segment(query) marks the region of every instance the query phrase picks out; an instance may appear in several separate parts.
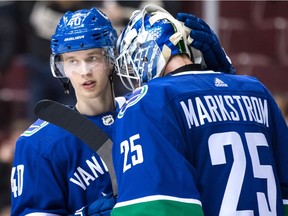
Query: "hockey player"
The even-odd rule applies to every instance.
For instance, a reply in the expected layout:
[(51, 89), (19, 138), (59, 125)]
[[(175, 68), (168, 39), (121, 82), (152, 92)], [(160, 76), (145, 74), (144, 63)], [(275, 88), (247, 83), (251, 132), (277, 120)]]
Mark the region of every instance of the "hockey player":
[[(84, 143), (76, 137), (63, 129), (42, 120), (37, 120), (30, 128), (21, 135), (17, 142), (11, 176), (12, 201), (11, 216), (28, 215), (41, 215), (45, 216), (74, 214), (75, 211), (105, 195), (112, 193), (112, 187), (107, 167), (100, 157)], [(115, 109), (111, 77), (113, 72), (114, 50), (117, 38), (116, 32), (107, 17), (99, 10), (93, 7), (90, 11), (85, 9), (74, 12), (67, 12), (61, 19), (52, 38), (51, 47), (52, 51), (51, 64), (53, 75), (62, 81), (67, 91), (70, 81), (74, 88), (77, 101), (74, 109), (94, 121), (101, 121), (101, 116), (93, 117), (99, 114)]]
[(227, 74), (220, 71), (203, 70), (203, 62), (197, 60), (197, 55), (192, 56), (185, 42), (186, 36), (178, 22), (166, 10), (149, 4), (143, 10), (135, 12), (129, 23), (118, 38), (117, 49), (120, 54), (116, 61), (119, 75), (126, 86), (134, 89), (131, 97), (121, 109), (115, 121), (113, 144), (113, 159), (118, 185), (118, 199), (111, 215), (116, 216), (153, 216), (185, 216), (189, 215), (206, 216), (227, 216), (236, 215), (247, 216), (288, 215), (288, 174), (287, 170), (288, 158), (288, 130), (282, 115), (276, 103), (266, 87), (254, 77)]

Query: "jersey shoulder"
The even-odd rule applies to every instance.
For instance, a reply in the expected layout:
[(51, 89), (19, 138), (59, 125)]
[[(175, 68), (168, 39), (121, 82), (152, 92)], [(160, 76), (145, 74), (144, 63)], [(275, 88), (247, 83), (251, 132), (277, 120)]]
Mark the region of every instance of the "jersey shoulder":
[(55, 125), (43, 120), (38, 119), (25, 131), (21, 134), (17, 141), (17, 148), (23, 149), (23, 151), (33, 148), (35, 151), (44, 156), (47, 156), (60, 149), (70, 142), (71, 145), (75, 142), (77, 138), (73, 135), (67, 131)]

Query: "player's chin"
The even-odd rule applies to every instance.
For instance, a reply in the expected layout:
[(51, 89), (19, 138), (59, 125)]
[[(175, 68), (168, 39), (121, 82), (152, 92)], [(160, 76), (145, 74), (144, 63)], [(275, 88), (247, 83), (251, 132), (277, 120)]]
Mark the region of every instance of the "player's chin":
[(84, 92), (83, 91), (83, 96), (87, 99), (92, 99), (99, 98), (101, 94), (99, 91), (100, 90), (94, 89), (93, 92), (90, 88), (90, 90), (88, 90)]

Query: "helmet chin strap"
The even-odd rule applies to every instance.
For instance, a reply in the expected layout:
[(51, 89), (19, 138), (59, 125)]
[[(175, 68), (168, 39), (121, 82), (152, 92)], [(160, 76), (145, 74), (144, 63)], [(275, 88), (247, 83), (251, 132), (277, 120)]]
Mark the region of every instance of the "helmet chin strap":
[(112, 101), (113, 109), (117, 108), (116, 107), (115, 99), (114, 84), (113, 79), (114, 69), (113, 67), (111, 74), (109, 76), (110, 85), (111, 89)]
[(59, 78), (59, 80), (64, 88), (64, 93), (68, 95), (70, 92), (69, 93), (70, 84), (70, 80), (67, 78)]

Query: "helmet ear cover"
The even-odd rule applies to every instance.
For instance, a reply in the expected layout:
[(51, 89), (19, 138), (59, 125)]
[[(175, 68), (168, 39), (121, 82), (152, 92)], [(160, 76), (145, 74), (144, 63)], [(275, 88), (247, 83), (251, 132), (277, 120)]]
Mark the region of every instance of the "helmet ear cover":
[(61, 55), (53, 55), (53, 53), (50, 57), (50, 68), (53, 76), (57, 78), (65, 78), (66, 76), (59, 71), (65, 71), (63, 70), (65, 69), (61, 70), (59, 67), (58, 69), (57, 63), (62, 61), (61, 59)]

